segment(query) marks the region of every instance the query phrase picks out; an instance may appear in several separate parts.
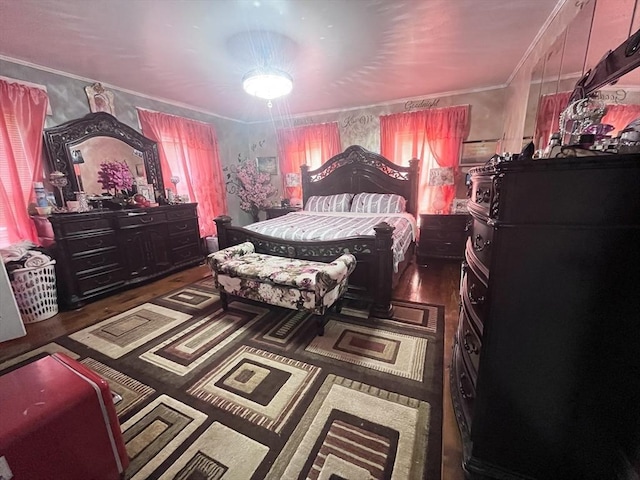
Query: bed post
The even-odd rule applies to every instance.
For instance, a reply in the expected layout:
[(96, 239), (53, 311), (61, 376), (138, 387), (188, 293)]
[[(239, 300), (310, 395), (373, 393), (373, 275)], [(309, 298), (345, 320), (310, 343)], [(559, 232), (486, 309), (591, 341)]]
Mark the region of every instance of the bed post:
[(375, 276), (375, 281), (372, 283), (374, 299), (370, 315), (381, 318), (390, 318), (393, 312), (393, 308), (391, 303), (393, 271), (393, 253), (392, 248), (393, 242), (392, 235), (395, 228), (385, 222), (381, 222), (374, 227), (375, 234), (375, 246), (377, 258)]
[(213, 220), (215, 222), (217, 231), (219, 248), (220, 250), (229, 246), (228, 242), (227, 231), (227, 227), (231, 225), (231, 217), (224, 215), (217, 217)]
[(309, 185), (310, 181), (308, 171), (309, 173), (309, 168), (307, 164), (302, 164), (300, 168), (301, 170), (301, 181), (303, 197), (302, 199), (302, 205), (306, 205), (308, 198)]

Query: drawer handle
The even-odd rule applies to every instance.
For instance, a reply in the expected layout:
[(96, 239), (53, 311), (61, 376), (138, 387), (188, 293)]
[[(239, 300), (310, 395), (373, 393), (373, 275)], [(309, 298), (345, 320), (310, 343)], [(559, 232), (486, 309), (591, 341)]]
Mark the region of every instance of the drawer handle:
[(96, 242), (92, 243), (88, 241), (86, 243), (87, 247), (92, 248), (96, 248), (102, 246), (104, 242), (105, 241), (101, 239)]
[(104, 264), (106, 259), (105, 258), (104, 256), (100, 256), (98, 260), (94, 260), (90, 259), (87, 260), (87, 264), (92, 267), (99, 266)]
[(467, 377), (466, 372), (462, 372), (459, 379), (458, 384), (459, 391), (463, 399), (473, 399), (474, 397), (473, 393), (467, 393), (464, 388), (463, 383), (463, 379), (464, 381)]
[(490, 189), (486, 189), (478, 188), (476, 191), (475, 199), (476, 203), (484, 203), (489, 201), (490, 195)]
[(106, 279), (102, 280), (96, 280), (96, 284), (99, 285), (104, 285), (111, 282), (112, 278), (112, 275), (109, 275)]
[(470, 330), (466, 329), (464, 334), (463, 337), (463, 345), (466, 351), (472, 354), (476, 354), (480, 351), (479, 350), (478, 346), (473, 342), (469, 340), (469, 336), (470, 338), (472, 334), (471, 334)]
[(476, 190), (476, 203), (482, 203), (489, 202), (489, 198), (491, 195), (491, 191), (492, 190), (480, 188)]
[(140, 219), (141, 223), (149, 223), (153, 221), (155, 217), (151, 216), (147, 218), (142, 218)]
[(492, 241), (488, 240), (485, 241), (482, 236), (483, 235), (477, 234), (474, 238), (473, 242), (473, 246), (474, 250), (478, 252), (482, 251), (490, 246), (491, 242)]
[(188, 228), (188, 224), (184, 223), (186, 224), (184, 224), (180, 226), (179, 226), (174, 227), (178, 230), (184, 230)]
[(469, 232), (470, 231), (473, 224), (473, 220), (471, 219), (469, 219), (468, 221), (467, 219), (464, 230), (465, 232)]
[(484, 296), (475, 297), (473, 292), (477, 285), (473, 284), (472, 283), (467, 294), (469, 300), (472, 305), (478, 305), (483, 304), (485, 300)]

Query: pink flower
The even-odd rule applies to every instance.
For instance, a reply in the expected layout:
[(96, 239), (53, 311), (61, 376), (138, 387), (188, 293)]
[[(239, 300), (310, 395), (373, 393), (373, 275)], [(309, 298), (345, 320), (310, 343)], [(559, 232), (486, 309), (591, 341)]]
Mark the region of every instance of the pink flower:
[(102, 184), (103, 188), (108, 191), (113, 188), (117, 191), (122, 190), (129, 190), (133, 184), (133, 177), (126, 162), (112, 161), (114, 162), (102, 162), (100, 165), (100, 169), (98, 172), (98, 183)]
[(277, 190), (271, 183), (271, 178), (269, 174), (259, 172), (255, 164), (248, 161), (243, 161), (237, 168), (235, 172), (235, 179), (233, 182), (237, 186), (236, 192), (240, 200), (240, 208), (245, 211), (250, 212), (255, 209), (262, 209), (270, 206), (269, 198), (276, 194)]

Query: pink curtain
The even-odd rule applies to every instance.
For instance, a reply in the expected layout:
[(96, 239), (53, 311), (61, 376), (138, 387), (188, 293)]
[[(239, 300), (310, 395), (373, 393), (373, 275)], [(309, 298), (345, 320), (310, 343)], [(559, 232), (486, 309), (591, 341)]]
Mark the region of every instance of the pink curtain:
[(559, 121), (561, 112), (568, 106), (568, 102), (572, 92), (562, 92), (554, 94), (544, 95), (540, 98), (538, 105), (535, 130), (533, 140), (534, 144), (537, 149), (544, 149), (547, 145), (551, 134), (559, 130)]
[(338, 126), (336, 122), (283, 129), (279, 129), (277, 133), (279, 156), (279, 164), (283, 185), (283, 191), (286, 198), (302, 200), (302, 186), (287, 186), (286, 179), (288, 174), (300, 174), (300, 167), (306, 163), (310, 169), (318, 168), (327, 160), (341, 152), (341, 146)]
[(33, 181), (43, 181), (42, 148), (43, 130), (48, 102), (47, 93), (41, 89), (0, 80), (0, 246), (5, 246), (23, 240), (30, 240), (37, 244), (38, 238), (36, 229), (27, 212), (28, 205), (35, 200)]
[[(429, 185), (430, 170), (437, 167), (452, 169), (453, 178), (458, 167), (462, 141), (467, 133), (469, 118), (469, 105), (460, 106), (389, 115), (380, 117), (381, 141), (381, 154), (396, 163), (406, 165), (411, 158), (420, 158), (420, 178), (418, 208), (419, 213), (433, 213), (435, 210), (449, 212), (455, 193), (455, 184)], [(433, 205), (435, 198), (444, 208), (437, 208)]]
[(167, 114), (138, 109), (143, 134), (158, 143), (163, 179), (166, 188), (174, 188), (170, 181), (172, 176), (180, 177), (176, 187), (178, 195), (189, 195), (190, 201), (198, 203), (197, 209), (201, 236), (205, 237), (216, 233), (213, 219), (217, 216), (227, 213), (226, 192), (218, 152), (218, 145), (215, 130), (211, 125)]
[(613, 125), (615, 129), (609, 133), (613, 137), (617, 136), (626, 126), (634, 120), (640, 118), (640, 105), (607, 105), (605, 114), (600, 123)]

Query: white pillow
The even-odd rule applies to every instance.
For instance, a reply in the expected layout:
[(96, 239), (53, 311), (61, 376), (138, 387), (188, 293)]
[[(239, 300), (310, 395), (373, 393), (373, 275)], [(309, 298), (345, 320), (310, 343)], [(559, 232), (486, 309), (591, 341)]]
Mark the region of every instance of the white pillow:
[(354, 195), (350, 193), (339, 194), (326, 196), (312, 196), (308, 199), (304, 210), (312, 212), (349, 212), (350, 210), (351, 201)]
[(395, 194), (367, 193), (358, 193), (353, 199), (351, 206), (351, 212), (360, 213), (401, 213), (406, 211), (406, 202), (405, 198), (399, 195)]

